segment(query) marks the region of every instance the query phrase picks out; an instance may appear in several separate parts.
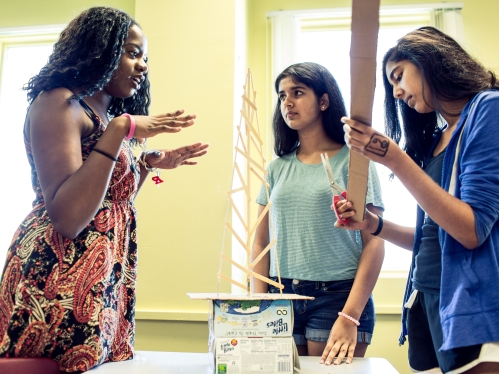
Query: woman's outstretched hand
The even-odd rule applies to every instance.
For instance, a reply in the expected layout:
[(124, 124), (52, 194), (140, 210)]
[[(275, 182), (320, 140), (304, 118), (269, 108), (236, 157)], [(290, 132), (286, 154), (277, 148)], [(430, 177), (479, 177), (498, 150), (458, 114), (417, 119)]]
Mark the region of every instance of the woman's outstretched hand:
[[(133, 115), (136, 126), (133, 137), (139, 140), (140, 143), (142, 139), (153, 137), (162, 133), (173, 133), (180, 132), (184, 128), (192, 126), (194, 124), (196, 116), (195, 114), (187, 115), (183, 115), (185, 110), (176, 110), (178, 111), (152, 116)], [(127, 123), (127, 127), (129, 130), (129, 126)]]
[(361, 154), (372, 161), (388, 166), (391, 160), (395, 158), (396, 150), (401, 151), (395, 142), (387, 136), (376, 131), (371, 126), (367, 126), (355, 120), (343, 116), (341, 120), (344, 124), (343, 128), (345, 133), (344, 138), (348, 147), (352, 150)]
[(193, 161), (190, 159), (200, 157), (206, 154), (209, 144), (199, 142), (171, 150), (164, 149), (160, 150), (149, 151), (146, 157), (146, 160), (149, 165), (154, 168), (167, 169), (173, 169), (183, 165), (196, 165), (198, 161)]

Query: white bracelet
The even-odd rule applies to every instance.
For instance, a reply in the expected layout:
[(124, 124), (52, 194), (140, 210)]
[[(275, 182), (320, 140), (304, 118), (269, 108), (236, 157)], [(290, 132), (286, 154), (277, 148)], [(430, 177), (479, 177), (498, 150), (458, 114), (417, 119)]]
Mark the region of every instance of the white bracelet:
[(142, 165), (145, 169), (146, 171), (151, 172), (156, 172), (159, 170), (156, 168), (152, 167), (148, 164), (146, 160), (147, 152), (142, 152), (139, 157), (138, 159), (138, 163)]
[(343, 317), (351, 321), (357, 326), (361, 325), (360, 324), (360, 322), (352, 317), (342, 312), (338, 312), (338, 315)]

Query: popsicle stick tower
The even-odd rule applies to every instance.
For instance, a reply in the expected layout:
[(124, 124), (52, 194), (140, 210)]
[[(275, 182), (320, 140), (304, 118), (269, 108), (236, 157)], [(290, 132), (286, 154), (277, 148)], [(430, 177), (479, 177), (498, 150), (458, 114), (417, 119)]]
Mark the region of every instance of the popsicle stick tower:
[[(270, 250), (274, 250), (274, 255), (279, 269), (275, 246), (276, 240), (272, 223), (270, 207), (269, 185), (266, 181), (265, 157), (263, 153), (264, 148), (259, 129), (256, 102), (256, 93), (254, 89), (251, 71), (248, 69), (242, 97), (242, 104), (240, 120), (238, 126), (232, 177), (232, 189), (228, 193), (228, 206), (232, 210), (233, 224), (228, 220), (228, 214), (225, 224), (232, 236), (244, 250), (246, 260), (240, 264), (224, 253), (223, 247), (220, 261), (226, 261), (241, 271), (245, 276), (246, 280), (244, 284), (230, 276), (223, 274), (220, 267), (218, 275), (219, 280), (225, 280), (245, 291), (249, 297), (253, 294), (251, 279), (253, 277), (279, 288), (282, 294), (283, 286), (280, 282), (280, 274), (278, 270), (278, 283), (257, 273), (253, 269)], [(258, 226), (267, 214), (269, 215), (269, 231), (273, 239), (270, 242), (258, 257), (252, 260), (251, 253), (255, 233)], [(262, 182), (266, 187), (267, 199), (268, 203), (260, 215), (252, 216), (255, 205), (256, 194), (252, 193), (252, 186), (255, 186), (255, 181), (259, 186)], [(243, 204), (237, 204), (236, 201), (243, 201)]]

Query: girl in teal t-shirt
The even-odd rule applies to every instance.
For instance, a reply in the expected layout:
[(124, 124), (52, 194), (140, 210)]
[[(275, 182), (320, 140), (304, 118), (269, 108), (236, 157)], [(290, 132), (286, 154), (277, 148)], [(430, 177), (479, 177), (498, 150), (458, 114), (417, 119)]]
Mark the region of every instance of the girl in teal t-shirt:
[[(322, 356), (322, 363), (331, 364), (337, 355), (336, 364), (347, 356), (347, 363), (351, 362), (353, 356), (363, 357), (371, 340), (375, 319), (374, 306), (371, 295), (380, 271), (384, 255), (384, 242), (366, 231), (350, 232), (334, 228), (336, 218), (330, 209), (332, 193), (321, 162), (320, 153), (327, 153), (337, 182), (345, 188), (348, 178), (349, 151), (345, 144), (341, 119), (346, 112), (342, 96), (335, 79), (327, 69), (315, 63), (299, 63), (286, 68), (276, 79), (275, 88), (279, 98), (273, 118), (274, 148), (278, 158), (272, 161), (268, 168), (269, 197), (272, 203), (270, 212), (272, 217), (281, 277), (285, 293), (296, 293), (316, 298), (312, 301), (294, 301), (294, 322), (293, 335), (300, 355)], [(370, 165), (368, 189), (366, 201), (370, 211), (382, 214), (383, 208), (379, 183), (374, 165)], [(257, 228), (253, 250), (253, 258), (257, 257), (272, 240), (267, 215)], [(267, 277), (277, 277), (276, 259), (270, 250), (253, 270)], [(279, 292), (273, 287), (268, 287), (267, 283), (254, 279), (254, 292)], [(268, 202), (265, 188), (263, 185), (257, 200), (261, 213)]]

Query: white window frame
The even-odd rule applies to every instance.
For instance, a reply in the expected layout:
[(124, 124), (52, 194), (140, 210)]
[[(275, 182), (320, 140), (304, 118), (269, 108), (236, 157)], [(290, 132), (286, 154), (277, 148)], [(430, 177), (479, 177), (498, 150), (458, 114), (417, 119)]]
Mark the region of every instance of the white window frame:
[[(350, 29), (351, 8), (327, 8), (323, 9), (288, 10), (267, 12), (268, 41), (267, 54), (268, 78), (267, 87), (272, 87), (277, 75), (288, 66), (297, 62), (296, 41), (304, 20), (314, 27), (314, 21), (318, 28), (335, 29)], [(421, 24), (421, 22), (434, 26), (453, 37), (460, 43), (464, 43), (464, 36), (461, 12), (464, 2), (452, 2), (448, 3), (416, 4), (380, 6), (380, 24), (394, 22), (398, 17)], [(382, 270), (381, 277), (390, 278), (406, 278), (408, 270), (405, 265), (404, 268), (393, 270)], [(266, 95), (269, 110), (267, 115), (268, 123), (272, 123), (272, 111), (276, 104), (276, 95)], [(273, 141), (272, 131), (268, 130), (266, 139), (267, 153), (275, 156), (272, 149)], [(426, 17), (427, 21), (422, 21), (421, 17)]]
[[(57, 24), (55, 25), (46, 25), (30, 27), (22, 27), (0, 28), (0, 88), (1, 90), (5, 53), (7, 48), (28, 46), (53, 45), (57, 40), (60, 33), (66, 25), (64, 24)], [(9, 161), (10, 166), (19, 163), (27, 164), (25, 168), (21, 168), (19, 172), (23, 174), (22, 177), (23, 181), (30, 181), (30, 176), (24, 174), (29, 171), (26, 158), (16, 156), (13, 160), (13, 155), (9, 154), (1, 158)], [(6, 252), (10, 243), (4, 241), (6, 236), (12, 236), (15, 232), (9, 229), (10, 232), (5, 232), (2, 241), (0, 251), (0, 277), (4, 264)], [(8, 183), (13, 184), (17, 183), (18, 176), (11, 174), (8, 175)], [(26, 197), (27, 203), (23, 202), (23, 206), (29, 207), (30, 202), (29, 199), (33, 200), (34, 195), (30, 189), (31, 195)], [(23, 123), (6, 124), (6, 125), (18, 127), (22, 133)], [(5, 118), (7, 117), (0, 112), (0, 118)], [(3, 146), (4, 152), (8, 152), (7, 147)], [(19, 152), (24, 156), (24, 148)], [(2, 219), (10, 219), (7, 215)], [(28, 210), (22, 213), (30, 213)], [(15, 224), (21, 224), (20, 220)]]

